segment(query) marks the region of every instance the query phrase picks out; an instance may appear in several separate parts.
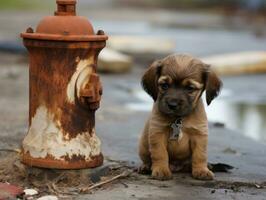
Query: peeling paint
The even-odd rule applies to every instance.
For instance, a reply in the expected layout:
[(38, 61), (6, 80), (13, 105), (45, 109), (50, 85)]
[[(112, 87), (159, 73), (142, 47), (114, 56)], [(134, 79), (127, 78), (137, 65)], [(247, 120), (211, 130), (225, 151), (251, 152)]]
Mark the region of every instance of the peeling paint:
[(76, 70), (74, 74), (73, 74), (69, 83), (67, 87), (67, 96), (68, 100), (70, 103), (74, 103), (75, 101), (75, 96), (76, 86), (77, 88), (77, 95), (79, 95), (79, 92), (82, 86), (82, 83), (86, 82), (89, 77), (91, 76), (88, 76), (92, 73), (92, 69), (91, 65), (93, 64), (93, 58), (92, 56), (87, 59), (84, 60), (80, 60), (76, 68)]
[(61, 130), (60, 122), (54, 122), (54, 118), (53, 114), (48, 112), (47, 108), (44, 106), (40, 106), (37, 110), (35, 115), (32, 119), (32, 122), (30, 127), (28, 133), (24, 139), (23, 144), (23, 148), (25, 152), (29, 152), (33, 158), (44, 158), (48, 155), (53, 155), (55, 159), (63, 159), (62, 157), (69, 156), (67, 157), (78, 156), (84, 156), (86, 160), (90, 160), (94, 156), (98, 156), (100, 153), (100, 149), (101, 143), (99, 139), (95, 134), (95, 130), (93, 129), (91, 135), (89, 132), (83, 133), (78, 134), (77, 137), (73, 138), (69, 140), (65, 140), (63, 133)]

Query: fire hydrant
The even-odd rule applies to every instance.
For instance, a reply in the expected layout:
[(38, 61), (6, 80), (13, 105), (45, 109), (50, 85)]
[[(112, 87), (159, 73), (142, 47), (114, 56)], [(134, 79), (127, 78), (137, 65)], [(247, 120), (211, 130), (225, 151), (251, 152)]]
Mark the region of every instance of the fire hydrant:
[(76, 169), (96, 167), (103, 163), (103, 157), (101, 151), (101, 143), (95, 132), (95, 111), (99, 106), (102, 93), (102, 86), (96, 72), (97, 68), (97, 61), (99, 52), (105, 47), (107, 38), (103, 31), (99, 31), (95, 34), (91, 23), (84, 17), (76, 16), (75, 8), (76, 4), (76, 0), (57, 0), (57, 10), (54, 16), (48, 16), (41, 20), (35, 31), (31, 28), (28, 28), (25, 33), (22, 33), (23, 42), (29, 53), (29, 122), (29, 127), (28, 132), (23, 141), (22, 148), (22, 162), (27, 165), (32, 166), (48, 168), (67, 169)]

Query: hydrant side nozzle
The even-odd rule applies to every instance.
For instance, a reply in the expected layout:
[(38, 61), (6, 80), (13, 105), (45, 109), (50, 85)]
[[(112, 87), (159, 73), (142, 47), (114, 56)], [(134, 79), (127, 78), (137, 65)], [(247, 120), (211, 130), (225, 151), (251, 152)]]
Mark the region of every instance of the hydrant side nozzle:
[(83, 84), (82, 83), (83, 87), (76, 90), (80, 92), (79, 93), (80, 101), (84, 104), (88, 106), (89, 109), (95, 110), (99, 108), (101, 98), (102, 94), (102, 86), (98, 75), (94, 73), (93, 72), (90, 76), (89, 80), (86, 80)]
[(75, 16), (76, 14), (76, 0), (56, 0), (57, 6), (57, 11), (55, 11), (55, 15), (58, 16)]

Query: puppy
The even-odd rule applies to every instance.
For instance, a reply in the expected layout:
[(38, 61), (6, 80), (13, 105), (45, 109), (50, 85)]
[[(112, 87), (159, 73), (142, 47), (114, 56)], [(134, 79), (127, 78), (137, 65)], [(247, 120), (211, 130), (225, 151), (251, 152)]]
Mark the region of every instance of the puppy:
[(177, 164), (181, 166), (188, 160), (192, 169), (192, 176), (197, 179), (212, 180), (214, 176), (213, 172), (208, 169), (207, 164), (208, 123), (202, 99), (201, 98), (203, 92), (206, 91), (206, 99), (208, 106), (219, 93), (222, 83), (215, 73), (210, 68), (210, 66), (204, 63), (199, 60), (188, 55), (171, 55), (161, 60), (155, 61), (147, 70), (142, 78), (142, 84), (143, 88), (154, 100), (153, 108), (150, 116), (146, 124), (139, 143), (139, 155), (143, 163), (139, 170), (140, 173), (151, 171), (153, 178), (162, 180), (166, 180), (172, 178), (172, 173), (170, 169), (170, 164)]

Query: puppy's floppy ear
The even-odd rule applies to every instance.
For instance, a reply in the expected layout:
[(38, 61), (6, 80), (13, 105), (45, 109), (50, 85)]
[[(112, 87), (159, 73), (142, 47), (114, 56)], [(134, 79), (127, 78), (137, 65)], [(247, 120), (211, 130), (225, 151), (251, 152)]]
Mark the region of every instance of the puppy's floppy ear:
[(207, 105), (211, 105), (210, 104), (214, 98), (216, 98), (219, 94), (222, 87), (222, 82), (218, 77), (216, 73), (211, 69), (209, 65), (207, 65), (206, 68), (205, 82), (206, 96)]
[(144, 90), (152, 97), (154, 101), (156, 101), (158, 93), (158, 84), (157, 82), (161, 72), (162, 67), (162, 63), (159, 59), (158, 61), (154, 61), (151, 66), (147, 69), (142, 78), (141, 83)]

